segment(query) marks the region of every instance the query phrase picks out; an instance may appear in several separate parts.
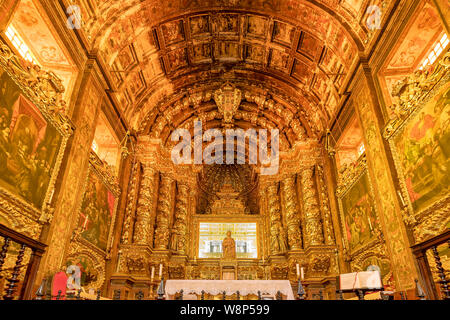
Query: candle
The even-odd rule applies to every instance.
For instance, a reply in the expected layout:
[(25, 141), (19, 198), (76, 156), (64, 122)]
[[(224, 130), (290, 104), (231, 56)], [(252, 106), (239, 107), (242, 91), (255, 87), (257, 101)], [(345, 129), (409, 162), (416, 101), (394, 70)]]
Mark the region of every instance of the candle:
[(370, 216), (368, 219), (370, 229), (372, 232), (373, 228), (371, 222)]
[(86, 228), (86, 227), (88, 220), (88, 215), (86, 215), (85, 220), (83, 226), (83, 230), (87, 229)]
[(406, 205), (402, 195), (400, 191), (398, 190), (397, 189), (397, 193), (401, 201), (403, 207), (406, 207)]
[(53, 188), (49, 199), (48, 203), (51, 203), (54, 195), (55, 189)]
[(301, 279), (304, 280), (304, 269), (302, 266), (301, 271)]
[(159, 276), (161, 279), (162, 275), (163, 267), (162, 262), (159, 267)]
[(155, 267), (153, 266), (152, 265), (151, 274), (151, 280), (153, 283), (155, 271)]
[(300, 272), (299, 265), (297, 262), (296, 267), (296, 272), (298, 278), (300, 276)]

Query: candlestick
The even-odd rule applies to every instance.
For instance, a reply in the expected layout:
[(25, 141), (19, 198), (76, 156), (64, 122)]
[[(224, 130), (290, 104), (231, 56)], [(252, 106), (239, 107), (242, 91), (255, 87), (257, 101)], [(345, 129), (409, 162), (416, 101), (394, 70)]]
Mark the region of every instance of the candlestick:
[(301, 271), (301, 280), (304, 280), (304, 269), (302, 266)]

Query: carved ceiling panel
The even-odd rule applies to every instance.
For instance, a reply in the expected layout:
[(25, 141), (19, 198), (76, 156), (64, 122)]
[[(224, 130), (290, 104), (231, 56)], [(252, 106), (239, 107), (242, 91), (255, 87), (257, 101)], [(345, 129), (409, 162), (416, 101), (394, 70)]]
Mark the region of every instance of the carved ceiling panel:
[[(269, 92), (274, 98), (289, 97), (295, 102), (291, 105), (292, 111), (309, 133), (319, 137), (334, 119), (344, 98), (345, 87), (358, 60), (358, 52), (363, 52), (369, 48), (374, 34), (367, 27), (367, 7), (371, 4), (379, 5), (383, 17), (389, 11), (391, 1), (315, 0), (179, 0), (175, 1), (149, 0), (85, 0), (81, 3), (84, 20), (83, 31), (91, 48), (96, 49), (109, 67), (113, 80), (113, 91), (120, 105), (120, 111), (135, 130), (143, 130), (142, 122), (146, 123), (152, 118), (151, 113), (158, 113), (162, 106), (182, 92), (192, 91), (208, 91), (211, 86), (218, 87), (224, 78), (237, 86), (245, 86)], [(205, 118), (216, 118), (217, 108), (209, 110)], [(253, 115), (235, 113), (243, 118), (255, 118), (254, 111), (246, 111)], [(201, 115), (195, 110), (196, 117)]]

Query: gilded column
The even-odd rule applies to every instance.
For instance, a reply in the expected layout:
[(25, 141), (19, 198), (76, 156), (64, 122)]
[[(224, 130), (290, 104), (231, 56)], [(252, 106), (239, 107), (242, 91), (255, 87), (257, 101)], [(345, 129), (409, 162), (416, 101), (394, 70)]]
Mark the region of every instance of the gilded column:
[(318, 204), (317, 195), (313, 179), (313, 172), (314, 167), (310, 167), (303, 170), (300, 175), (301, 177), (301, 182), (304, 206), (305, 224), (305, 246), (318, 245), (323, 244), (324, 240), (322, 228), (321, 217), (319, 208)]
[(268, 187), (267, 190), (268, 206), (270, 226), (270, 251), (272, 255), (275, 255), (284, 253), (287, 251), (286, 234), (284, 229), (281, 223), (281, 209), (280, 198), (277, 191), (277, 184), (273, 184)]
[(282, 181), (283, 199), (283, 205), (286, 211), (287, 232), (289, 247), (293, 250), (302, 248), (302, 240), (300, 228), (300, 221), (297, 196), (295, 188), (295, 180), (294, 176), (291, 176)]
[(153, 196), (156, 191), (157, 184), (156, 182), (157, 174), (155, 170), (149, 167), (144, 167), (140, 185), (139, 196), (136, 212), (136, 219), (133, 237), (133, 242), (137, 244), (143, 244), (152, 245), (152, 240), (153, 230), (152, 213), (154, 205), (153, 200)]
[(176, 198), (175, 213), (175, 221), (172, 230), (170, 245), (170, 249), (175, 252), (182, 255), (186, 254), (186, 244), (187, 226), (188, 204), (189, 189), (187, 185), (177, 183), (178, 190)]
[(323, 217), (323, 223), (325, 239), (325, 243), (328, 245), (334, 245), (335, 243), (334, 231), (332, 222), (331, 217), (331, 213), (327, 194), (327, 190), (325, 182), (324, 172), (323, 168), (320, 164), (318, 167), (317, 165), (317, 170), (319, 178), (320, 188), (320, 196), (322, 205)]
[(169, 221), (173, 206), (173, 198), (174, 180), (166, 175), (162, 175), (157, 205), (156, 228), (155, 232), (154, 247), (155, 249), (164, 250), (168, 248), (169, 240)]
[(138, 174), (139, 162), (135, 161), (133, 165), (130, 177), (129, 188), (128, 186), (127, 202), (122, 230), (121, 243), (126, 244), (130, 242), (131, 221), (135, 206), (136, 189), (137, 178)]

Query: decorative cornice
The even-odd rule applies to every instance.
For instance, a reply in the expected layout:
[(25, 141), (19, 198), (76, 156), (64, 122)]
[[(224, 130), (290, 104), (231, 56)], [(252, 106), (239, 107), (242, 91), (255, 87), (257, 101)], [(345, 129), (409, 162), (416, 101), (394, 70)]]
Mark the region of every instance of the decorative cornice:
[(25, 66), (25, 62), (13, 53), (11, 49), (6, 44), (0, 44), (0, 65), (11, 77), (26, 95), (39, 109), (42, 113), (58, 130), (65, 138), (73, 134), (74, 126), (66, 115), (67, 107), (66, 103), (63, 99), (63, 94), (65, 90), (61, 80), (52, 72), (47, 72), (43, 70), (37, 65), (33, 65)]
[(344, 166), (338, 173), (338, 181), (336, 190), (336, 194), (339, 198), (343, 196), (358, 180), (367, 169), (367, 159), (365, 153), (358, 161), (356, 164), (348, 166), (348, 165)]
[(447, 52), (439, 61), (434, 64), (431, 72), (427, 70), (418, 70), (412, 74), (397, 83), (393, 89), (393, 104), (390, 108), (393, 113), (392, 117), (384, 129), (384, 138), (389, 140), (392, 137), (406, 124), (409, 118), (415, 114), (416, 110), (426, 102), (429, 98), (433, 96), (433, 91), (449, 81), (450, 52)]
[(113, 172), (113, 168), (99, 158), (95, 152), (91, 151), (89, 161), (93, 168), (101, 177), (103, 181), (108, 187), (110, 190), (116, 197), (120, 195), (121, 191), (119, 184), (118, 178)]

